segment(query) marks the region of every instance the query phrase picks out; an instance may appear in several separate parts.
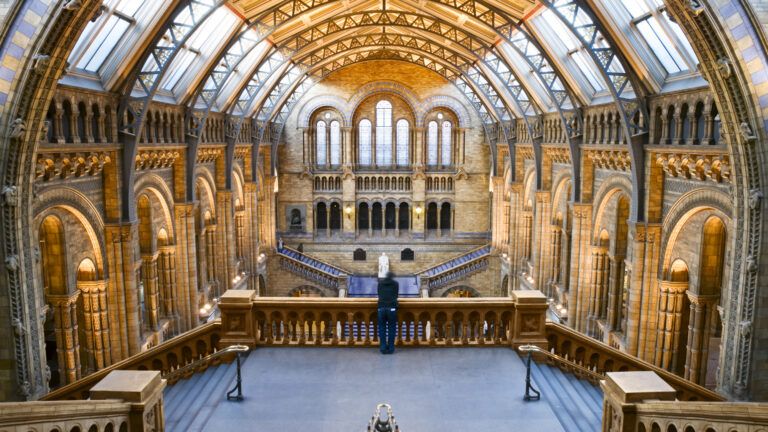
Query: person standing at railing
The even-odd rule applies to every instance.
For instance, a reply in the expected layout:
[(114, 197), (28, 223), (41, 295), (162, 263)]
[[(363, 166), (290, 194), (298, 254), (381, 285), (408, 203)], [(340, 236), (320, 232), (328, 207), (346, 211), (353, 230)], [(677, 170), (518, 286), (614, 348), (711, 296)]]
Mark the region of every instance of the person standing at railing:
[(397, 316), (399, 288), (398, 282), (394, 280), (394, 274), (391, 272), (387, 272), (384, 278), (379, 281), (377, 290), (378, 294), (378, 330), (379, 334), (380, 350), (382, 354), (390, 354), (394, 353), (394, 343), (396, 334), (397, 322)]

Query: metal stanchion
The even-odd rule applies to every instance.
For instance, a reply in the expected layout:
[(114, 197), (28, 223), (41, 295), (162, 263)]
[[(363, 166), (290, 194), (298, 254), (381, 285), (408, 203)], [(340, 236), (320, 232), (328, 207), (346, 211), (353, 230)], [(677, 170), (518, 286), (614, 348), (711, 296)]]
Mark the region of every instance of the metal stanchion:
[[(242, 387), (241, 372), (241, 367), (240, 352), (236, 352), (236, 383), (235, 387), (230, 390), (227, 394), (227, 400), (243, 401)], [(237, 394), (233, 396), (231, 395), (237, 390)]]
[[(528, 351), (528, 354), (526, 362), (526, 386), (524, 398), (525, 401), (535, 401), (540, 400), (540, 392), (532, 386), (531, 381), (531, 369), (532, 351)], [(531, 394), (532, 391), (535, 394)]]
[[(399, 432), (400, 430), (395, 421), (391, 406), (385, 403), (377, 404), (376, 410), (369, 423), (367, 430), (367, 432)], [(383, 407), (386, 410), (382, 411)]]

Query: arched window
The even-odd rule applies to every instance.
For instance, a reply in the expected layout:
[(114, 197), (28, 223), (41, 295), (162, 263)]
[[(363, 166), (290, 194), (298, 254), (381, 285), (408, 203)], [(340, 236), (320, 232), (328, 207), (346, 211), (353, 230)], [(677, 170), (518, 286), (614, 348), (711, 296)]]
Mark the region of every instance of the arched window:
[(330, 164), (333, 166), (337, 166), (341, 164), (341, 156), (340, 133), (340, 123), (335, 120), (330, 123)]
[(397, 165), (404, 166), (409, 165), (409, 124), (407, 120), (402, 119), (397, 122), (397, 136)]
[(445, 121), (442, 125), (442, 160), (441, 162), (443, 166), (451, 165), (452, 157), (451, 153), (452, 147), (452, 126), (449, 121)]
[(359, 122), (359, 150), (358, 155), (359, 159), (358, 161), (360, 165), (366, 166), (371, 165), (371, 123), (368, 119), (364, 119)]
[(317, 165), (324, 165), (327, 163), (326, 140), (326, 125), (324, 121), (318, 121), (316, 127), (316, 157)]
[(390, 102), (386, 101), (379, 101), (376, 106), (376, 164), (382, 166), (388, 166), (392, 164), (392, 106)]
[(438, 129), (437, 122), (432, 121), (428, 124), (427, 147), (427, 165), (434, 166), (438, 164)]

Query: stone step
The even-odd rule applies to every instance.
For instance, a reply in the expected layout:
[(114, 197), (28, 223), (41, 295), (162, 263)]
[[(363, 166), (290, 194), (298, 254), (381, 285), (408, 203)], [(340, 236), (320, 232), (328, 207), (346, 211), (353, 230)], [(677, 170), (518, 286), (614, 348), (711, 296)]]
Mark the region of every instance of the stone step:
[(203, 407), (206, 401), (220, 382), (226, 380), (227, 364), (216, 365), (216, 368), (211, 374), (204, 373), (210, 377), (203, 386), (196, 388), (195, 396), (191, 403), (187, 405), (183, 415), (175, 420), (175, 428), (170, 430), (187, 431), (190, 424)]
[[(184, 430), (191, 432), (197, 432), (202, 431), (205, 425), (208, 421), (211, 415), (218, 405), (226, 402), (226, 393), (234, 386), (236, 378), (236, 361), (223, 366), (225, 370), (223, 375), (214, 388), (207, 395), (202, 395), (204, 398), (202, 405), (193, 416), (192, 420)], [(240, 362), (244, 363), (246, 357), (242, 357)]]

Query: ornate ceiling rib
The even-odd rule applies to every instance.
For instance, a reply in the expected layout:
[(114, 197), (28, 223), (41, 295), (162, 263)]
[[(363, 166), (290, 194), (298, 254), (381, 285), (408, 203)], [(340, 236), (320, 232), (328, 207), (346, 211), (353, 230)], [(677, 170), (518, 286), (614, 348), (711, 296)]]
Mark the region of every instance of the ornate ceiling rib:
[[(121, 205), (122, 218), (127, 221), (136, 220), (135, 207), (129, 204), (133, 202), (133, 188), (135, 171), (134, 166), (138, 144), (143, 128), (146, 111), (157, 90), (169, 66), (186, 42), (214, 11), (223, 4), (225, 0), (218, 0), (209, 4), (194, 0), (185, 0), (180, 2), (162, 26), (129, 75), (123, 91), (118, 113), (120, 139), (123, 145), (122, 169), (124, 198)], [(139, 96), (133, 96), (134, 92), (138, 92)]]
[(648, 133), (647, 127), (648, 113), (639, 81), (619, 51), (613, 48), (615, 46), (608, 33), (583, 0), (555, 0), (553, 4), (550, 0), (541, 0), (573, 33), (585, 48), (597, 66), (610, 91), (621, 120), (622, 128), (622, 140), (628, 144), (631, 158), (631, 171), (633, 184), (632, 193), (632, 202), (636, 204), (630, 211), (630, 220), (637, 222), (642, 221), (644, 212), (644, 165), (643, 136)]

